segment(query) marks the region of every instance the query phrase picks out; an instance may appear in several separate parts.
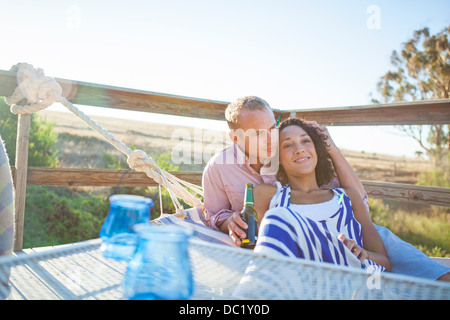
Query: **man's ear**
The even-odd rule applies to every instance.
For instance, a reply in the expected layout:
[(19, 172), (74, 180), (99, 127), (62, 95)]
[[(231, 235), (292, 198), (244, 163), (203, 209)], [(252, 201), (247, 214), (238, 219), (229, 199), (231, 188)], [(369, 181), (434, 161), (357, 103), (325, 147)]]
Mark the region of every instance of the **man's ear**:
[(238, 138), (235, 132), (235, 130), (230, 130), (229, 133), (228, 133), (231, 140), (234, 144), (237, 144), (238, 140)]

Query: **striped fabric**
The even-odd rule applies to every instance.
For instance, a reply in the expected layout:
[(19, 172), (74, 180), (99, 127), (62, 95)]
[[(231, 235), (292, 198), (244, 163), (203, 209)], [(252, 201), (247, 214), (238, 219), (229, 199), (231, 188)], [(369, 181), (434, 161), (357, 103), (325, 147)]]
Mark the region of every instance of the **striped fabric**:
[[(335, 195), (333, 199), (322, 204), (306, 205), (296, 205), (290, 203), (290, 186), (284, 186), (279, 190), (274, 207), (266, 212), (265, 216), (261, 223), (256, 252), (274, 253), (286, 256), (361, 268), (376, 271), (385, 271), (385, 268), (367, 259), (362, 264), (357, 258), (337, 237), (341, 233), (357, 242), (363, 248), (362, 227), (354, 217), (350, 199), (341, 188), (332, 189)], [(308, 215), (308, 211), (314, 211), (318, 206), (321, 210)]]
[(14, 235), (14, 213), (13, 190), (13, 186), (9, 162), (2, 139), (0, 138), (0, 256), (11, 254), (13, 249)]

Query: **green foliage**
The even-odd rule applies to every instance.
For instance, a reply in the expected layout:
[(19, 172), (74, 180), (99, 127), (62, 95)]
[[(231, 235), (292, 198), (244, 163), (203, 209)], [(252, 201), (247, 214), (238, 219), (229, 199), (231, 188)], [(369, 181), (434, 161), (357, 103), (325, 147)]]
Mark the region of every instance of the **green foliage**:
[(447, 171), (443, 170), (434, 170), (430, 172), (423, 172), (418, 175), (418, 180), (417, 185), (432, 186), (446, 188), (450, 188), (450, 174), (447, 166)]
[(417, 185), (433, 186), (445, 188), (450, 188), (450, 152), (447, 152), (446, 156), (442, 156), (439, 165), (435, 165), (435, 169), (431, 171), (427, 172), (422, 172), (417, 176), (418, 180)]
[(46, 122), (33, 114), (31, 117), (29, 148), (29, 155), (28, 166), (57, 167), (58, 163), (57, 155), (58, 151), (56, 143), (57, 141), (57, 134), (53, 130), (55, 124)]
[(28, 186), (27, 191), (26, 209), (24, 228), (24, 248), (54, 245), (68, 243), (90, 239), (98, 237), (103, 222), (107, 215), (109, 203), (106, 195), (96, 195), (85, 192), (78, 192), (65, 188), (40, 187)]
[(122, 158), (118, 158), (106, 152), (105, 151), (102, 155), (102, 160), (104, 164), (106, 169), (122, 170), (127, 169), (127, 164), (126, 159)]
[(179, 171), (179, 166), (178, 166), (174, 164), (173, 163), (171, 159), (171, 153), (170, 151), (166, 151), (166, 152), (153, 156), (152, 157), (156, 163), (157, 163), (160, 168), (166, 171)]
[(408, 206), (402, 205), (398, 203), (380, 200), (381, 199), (369, 199), (370, 213), (373, 222), (378, 225), (386, 227), (401, 239), (411, 244), (429, 256), (438, 257), (450, 257), (450, 253), (448, 245), (450, 242), (450, 235), (448, 231), (450, 228), (450, 208), (427, 206), (416, 206), (418, 205)]
[[(31, 166), (56, 167), (58, 163), (57, 155), (58, 151), (56, 143), (57, 139), (57, 135), (53, 130), (54, 124), (43, 121), (35, 114), (31, 114), (29, 144), (28, 165)], [(14, 166), (15, 160), (16, 143), (17, 129), (17, 120), (18, 116), (10, 112), (10, 109), (2, 97), (0, 97), (0, 134), (5, 143), (5, 146), (10, 160), (10, 164)]]

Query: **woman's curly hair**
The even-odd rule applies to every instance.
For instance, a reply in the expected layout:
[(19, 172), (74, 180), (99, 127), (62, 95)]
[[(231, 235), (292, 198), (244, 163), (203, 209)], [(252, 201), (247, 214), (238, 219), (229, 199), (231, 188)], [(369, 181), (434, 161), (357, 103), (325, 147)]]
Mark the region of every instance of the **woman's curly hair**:
[[(327, 145), (325, 141), (328, 137), (324, 134), (320, 134), (316, 128), (310, 125), (298, 118), (288, 118), (282, 122), (279, 128), (279, 132), (280, 134), (286, 127), (294, 125), (301, 127), (308, 134), (312, 140), (314, 144), (317, 155), (318, 161), (315, 169), (316, 179), (319, 186), (329, 183), (334, 176), (335, 173), (331, 159), (331, 158), (327, 150)], [(288, 178), (282, 165), (280, 164), (277, 174), (277, 178), (281, 183), (283, 185), (288, 184)]]

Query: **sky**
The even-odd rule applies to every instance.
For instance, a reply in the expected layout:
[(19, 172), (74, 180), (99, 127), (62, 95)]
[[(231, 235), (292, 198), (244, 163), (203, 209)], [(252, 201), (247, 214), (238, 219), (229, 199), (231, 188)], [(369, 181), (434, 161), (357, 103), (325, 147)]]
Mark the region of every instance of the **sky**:
[[(0, 69), (8, 70), (17, 62), (26, 62), (43, 69), (48, 76), (184, 96), (230, 102), (240, 97), (250, 95), (260, 96), (276, 109), (293, 109), (368, 105), (376, 92), (376, 85), (380, 77), (390, 69), (390, 54), (413, 36), (413, 31), (428, 26), (433, 35), (450, 25), (450, 0), (383, 0), (308, 0), (191, 0), (63, 1), (0, 0), (0, 35), (3, 43), (0, 52)], [(420, 148), (414, 140), (404, 136), (392, 126), (338, 127), (329, 126), (329, 130), (336, 144), (343, 149), (412, 157)], [(184, 118), (126, 111), (113, 113), (107, 109), (79, 107), (88, 114), (97, 114), (173, 124), (194, 124)], [(194, 123), (205, 128), (226, 129), (226, 122), (202, 120)]]

